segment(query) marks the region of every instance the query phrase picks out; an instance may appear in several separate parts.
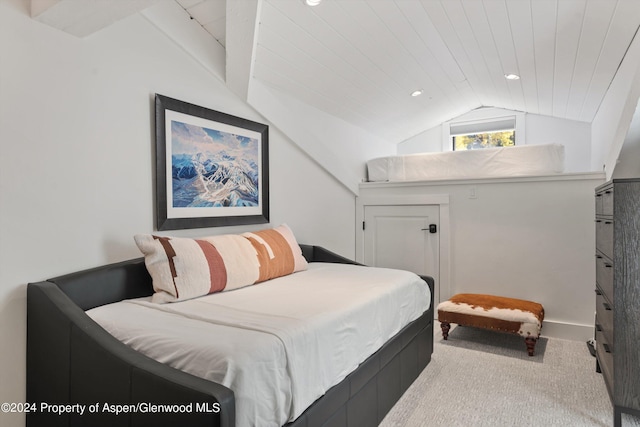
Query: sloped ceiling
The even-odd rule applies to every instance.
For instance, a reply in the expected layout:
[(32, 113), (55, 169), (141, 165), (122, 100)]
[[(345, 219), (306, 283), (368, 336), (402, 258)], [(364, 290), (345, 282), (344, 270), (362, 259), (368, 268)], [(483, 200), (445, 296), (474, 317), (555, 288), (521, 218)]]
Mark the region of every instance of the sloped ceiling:
[[(625, 0), (394, 0), (326, 0), (314, 8), (305, 6), (302, 1), (264, 0), (254, 65), (254, 78), (364, 127), (373, 129), (397, 142), (479, 106), (492, 106), (588, 122), (592, 120), (621, 61), (640, 24), (640, 2)], [(519, 80), (511, 81), (504, 79), (507, 72), (521, 75)], [(421, 88), (424, 94), (412, 99), (410, 93)]]
[[(493, 106), (591, 123), (640, 24), (640, 1), (634, 0), (323, 0), (319, 6), (309, 7), (301, 0), (175, 0), (227, 50), (227, 80), (232, 75), (240, 95), (246, 97), (255, 81), (383, 137), (390, 142), (397, 143), (470, 110), (483, 106)], [(120, 11), (125, 15), (149, 6), (154, 0), (123, 1), (113, 0), (32, 0), (33, 17), (54, 26), (66, 29), (73, 27), (72, 9), (86, 11), (75, 19), (82, 21), (90, 4)], [(519, 74), (520, 80), (505, 80), (506, 73)], [(414, 90), (423, 90), (422, 96), (409, 96)]]

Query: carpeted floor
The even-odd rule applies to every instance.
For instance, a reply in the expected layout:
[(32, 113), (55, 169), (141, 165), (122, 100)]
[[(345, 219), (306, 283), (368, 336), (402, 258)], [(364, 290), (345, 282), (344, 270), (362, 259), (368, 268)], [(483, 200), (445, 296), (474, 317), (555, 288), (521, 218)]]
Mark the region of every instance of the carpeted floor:
[[(612, 407), (601, 375), (595, 372), (595, 358), (590, 355), (586, 343), (542, 337), (536, 346), (536, 356), (528, 357), (523, 340), (518, 336), (465, 327), (452, 327), (448, 341), (442, 340), (437, 321), (431, 362), (383, 421), (380, 427), (449, 426), (492, 426), (611, 426), (613, 422)], [(640, 426), (638, 420), (624, 415), (623, 426)]]

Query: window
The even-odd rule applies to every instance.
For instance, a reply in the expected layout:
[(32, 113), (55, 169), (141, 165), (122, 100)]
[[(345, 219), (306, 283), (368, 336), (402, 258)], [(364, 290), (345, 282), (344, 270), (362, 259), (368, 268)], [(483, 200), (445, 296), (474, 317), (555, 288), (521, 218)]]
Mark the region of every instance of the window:
[(509, 131), (490, 132), (475, 134), (453, 136), (453, 151), (464, 150), (511, 146), (515, 146), (515, 130)]
[(471, 122), (451, 123), (449, 132), (451, 139), (452, 148), (454, 151), (461, 150), (490, 148), (495, 147), (514, 146), (516, 141), (516, 131), (515, 133), (516, 118), (512, 116), (489, 121)]

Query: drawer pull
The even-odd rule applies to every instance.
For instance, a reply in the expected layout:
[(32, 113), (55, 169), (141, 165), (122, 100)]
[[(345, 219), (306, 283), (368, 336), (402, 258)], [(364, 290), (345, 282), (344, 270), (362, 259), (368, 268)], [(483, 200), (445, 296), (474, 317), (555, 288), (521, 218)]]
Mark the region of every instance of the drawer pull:
[(612, 264), (605, 263), (605, 267), (610, 268), (614, 267), (612, 265)]
[(600, 296), (603, 295), (601, 291), (597, 288), (595, 290), (596, 295)]
[(598, 259), (602, 259), (603, 257), (600, 255), (596, 255), (597, 260)]
[(607, 190), (606, 189), (605, 194), (611, 194), (612, 192), (612, 190)]
[(601, 325), (598, 323), (596, 323), (595, 326), (596, 331), (601, 332), (603, 330)]
[(612, 309), (608, 302), (603, 302), (602, 305), (604, 306), (605, 310), (609, 311), (613, 310)]
[(612, 224), (612, 221), (605, 221), (606, 226), (607, 225)]
[(606, 353), (612, 353), (612, 352), (608, 344), (604, 343), (603, 342), (603, 347)]

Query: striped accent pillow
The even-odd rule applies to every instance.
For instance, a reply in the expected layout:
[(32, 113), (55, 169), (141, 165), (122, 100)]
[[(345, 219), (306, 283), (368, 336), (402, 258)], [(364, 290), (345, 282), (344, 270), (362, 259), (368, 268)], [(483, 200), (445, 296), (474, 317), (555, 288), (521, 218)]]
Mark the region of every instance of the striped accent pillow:
[(204, 237), (196, 239), (138, 234), (133, 238), (144, 256), (146, 266), (152, 278), (154, 290), (152, 301), (157, 303), (180, 301), (218, 292), (239, 288), (306, 269), (307, 263), (293, 234), (288, 226), (282, 225), (276, 228), (235, 235), (224, 235)]

